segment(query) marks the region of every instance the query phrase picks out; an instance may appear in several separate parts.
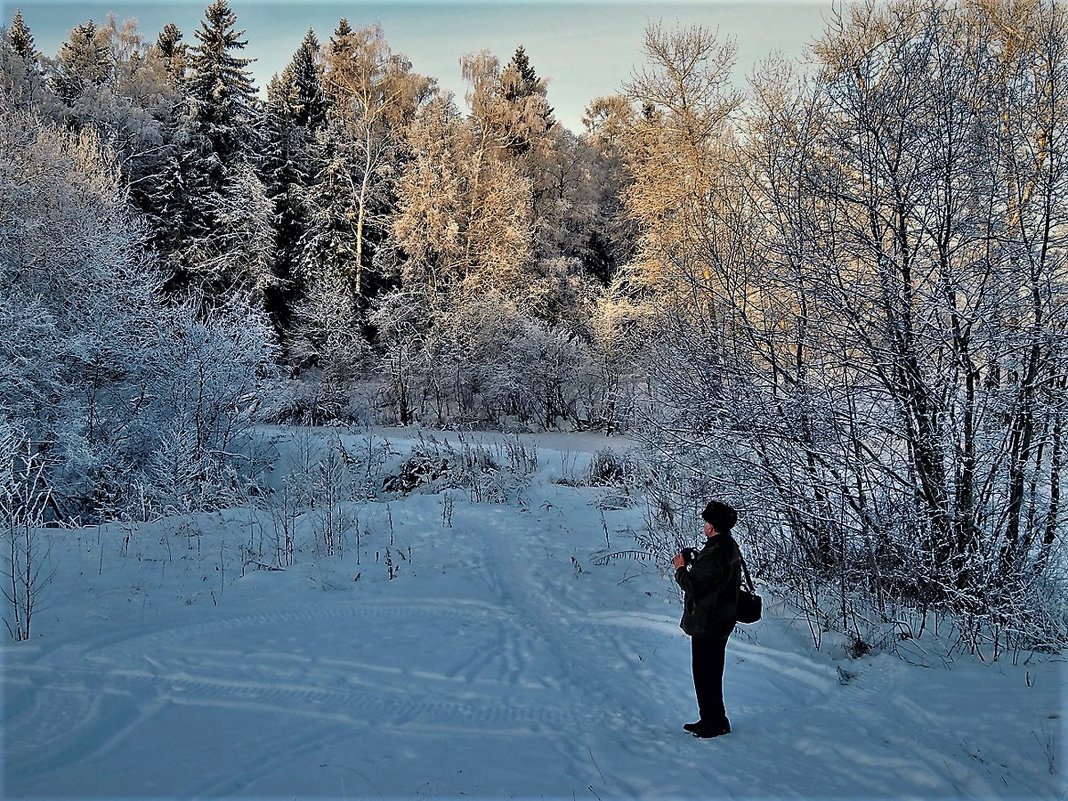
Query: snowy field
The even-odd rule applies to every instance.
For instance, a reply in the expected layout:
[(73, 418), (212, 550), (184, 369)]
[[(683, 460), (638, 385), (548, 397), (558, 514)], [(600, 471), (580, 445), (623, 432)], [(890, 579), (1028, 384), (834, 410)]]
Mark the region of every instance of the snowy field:
[[(695, 717), (687, 640), (678, 628), (679, 602), (673, 585), (646, 561), (598, 558), (635, 546), (625, 531), (642, 524), (642, 504), (600, 512), (609, 488), (566, 486), (553, 479), (578, 476), (603, 439), (538, 437), (538, 468), (505, 504), (462, 488), (397, 493), (343, 503), (338, 554), (314, 554), (311, 540), (327, 523), (322, 510), (300, 514), (293, 565), (274, 571), (276, 521), (253, 509), (47, 534), (55, 579), (42, 593), (30, 643), (3, 646), (3, 798), (274, 798), (477, 797), (614, 798), (1064, 798), (1063, 658), (987, 666), (958, 656), (953, 667), (920, 667), (885, 654), (852, 661), (833, 643), (816, 652), (806, 626), (773, 600), (764, 622), (740, 629), (728, 647), (725, 696), (735, 732), (717, 740), (694, 740), (679, 727)], [(391, 465), (411, 452), (412, 435), (388, 434)], [(288, 465), (298, 461), (296, 439), (271, 432)], [(355, 434), (342, 439), (352, 459), (375, 450)], [(309, 439), (328, 445), (336, 435), (315, 431)]]

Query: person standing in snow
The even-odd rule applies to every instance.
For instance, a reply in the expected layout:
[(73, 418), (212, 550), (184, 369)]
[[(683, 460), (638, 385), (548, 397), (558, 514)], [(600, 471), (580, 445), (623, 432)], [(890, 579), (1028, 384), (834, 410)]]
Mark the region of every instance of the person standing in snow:
[(725, 710), (722, 687), (726, 644), (737, 622), (737, 600), (741, 583), (741, 554), (730, 532), (737, 520), (737, 511), (725, 503), (712, 500), (702, 512), (706, 542), (701, 550), (686, 549), (674, 557), (675, 579), (684, 592), (684, 610), (680, 626), (691, 639), (693, 681), (700, 714), (698, 722), (685, 724), (683, 728), (699, 738), (710, 738), (729, 733), (731, 729)]

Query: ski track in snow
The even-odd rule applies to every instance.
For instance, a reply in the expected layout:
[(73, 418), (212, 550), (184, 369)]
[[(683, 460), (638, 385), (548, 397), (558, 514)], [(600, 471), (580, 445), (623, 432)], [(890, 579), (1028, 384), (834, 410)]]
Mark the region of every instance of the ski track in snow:
[[(1065, 797), (1057, 776), (1047, 775), (1037, 734), (1042, 714), (1058, 704), (1064, 676), (1055, 662), (1040, 669), (1042, 691), (1021, 689), (1018, 672), (978, 668), (982, 698), (951, 700), (955, 671), (919, 669), (886, 656), (856, 664), (860, 679), (843, 687), (831, 656), (810, 650), (786, 622), (772, 617), (735, 635), (728, 647), (726, 695), (736, 733), (714, 741), (696, 741), (679, 728), (694, 716), (688, 642), (677, 628), (678, 607), (671, 584), (633, 562), (594, 567), (589, 557), (604, 546), (599, 514), (589, 506), (590, 492), (548, 484), (535, 486), (525, 508), (456, 502), (452, 528), (442, 527), (439, 500), (430, 494), (391, 502), (399, 540), (416, 554), (389, 583), (371, 557), (382, 541), (366, 544), (360, 568), (347, 561), (329, 590), (309, 589), (298, 566), (283, 574), (258, 573), (232, 583), (214, 606), (143, 599), (140, 618), (124, 608), (84, 609), (78, 621), (38, 617), (37, 626), (58, 632), (3, 651), (3, 797), (458, 797), (894, 797)], [(84, 570), (67, 577), (72, 595), (98, 578)], [(638, 509), (608, 513), (621, 527), (638, 519)], [(95, 598), (111, 598), (123, 588), (101, 585)], [(72, 616), (79, 600), (56, 606)]]

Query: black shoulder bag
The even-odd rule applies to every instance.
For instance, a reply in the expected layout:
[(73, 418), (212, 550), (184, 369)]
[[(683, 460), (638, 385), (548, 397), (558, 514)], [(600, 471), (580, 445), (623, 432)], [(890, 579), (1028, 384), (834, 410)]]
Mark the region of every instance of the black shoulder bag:
[(740, 556), (742, 569), (747, 587), (740, 588), (738, 596), (736, 614), (738, 622), (745, 624), (755, 623), (762, 617), (762, 597), (755, 593), (755, 588), (744, 560)]

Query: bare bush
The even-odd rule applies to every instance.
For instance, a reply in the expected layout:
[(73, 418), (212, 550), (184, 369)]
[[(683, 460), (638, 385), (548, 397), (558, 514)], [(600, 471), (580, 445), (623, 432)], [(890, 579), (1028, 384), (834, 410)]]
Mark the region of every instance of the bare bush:
[(0, 523), (3, 527), (4, 552), (2, 593), (7, 603), (8, 614), (3, 618), (11, 638), (18, 642), (30, 639), (33, 616), (41, 591), (51, 581), (52, 575), (46, 570), (47, 556), (41, 552), (40, 529), (44, 525), (45, 511), (51, 494), (44, 478), (46, 464), (44, 454), (19, 431), (9, 426), (0, 428)]

